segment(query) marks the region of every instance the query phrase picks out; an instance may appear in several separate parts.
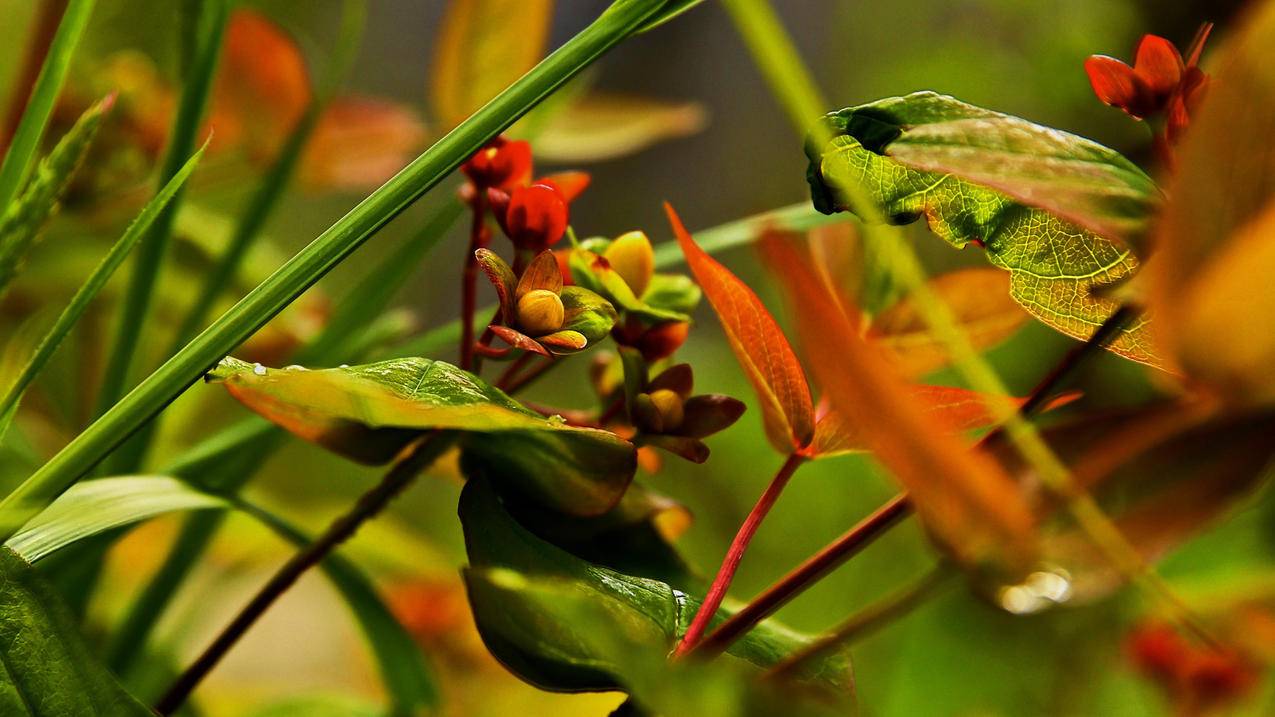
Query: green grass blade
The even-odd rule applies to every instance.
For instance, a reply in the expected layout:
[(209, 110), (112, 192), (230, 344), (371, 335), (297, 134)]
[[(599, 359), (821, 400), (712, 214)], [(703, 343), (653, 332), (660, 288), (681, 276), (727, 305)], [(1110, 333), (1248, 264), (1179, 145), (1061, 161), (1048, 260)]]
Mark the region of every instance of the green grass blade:
[(0, 169), (0, 211), (9, 206), (30, 173), (41, 138), (49, 120), (54, 105), (66, 78), (74, 51), (82, 35), (94, 5), (94, 0), (70, 0), (50, 46), (42, 68)]
[(209, 494), (196, 491), (177, 479), (164, 476), (128, 476), (91, 481), (75, 486), (24, 526), (22, 530), (6, 542), (6, 546), (28, 561), (33, 563), (69, 545), (107, 530), (124, 526), (172, 512), (209, 508), (223, 508), (229, 505), (225, 499)]
[(465, 160), (549, 94), (634, 32), (644, 21), (665, 6), (660, 0), (632, 1), (600, 17), (402, 170), (302, 250), (99, 418), (0, 503), (0, 537), (5, 539), (86, 473), (108, 453), (233, 349), (269, 320), (404, 209), (447, 176)]
[(27, 253), (39, 238), (43, 229), (88, 152), (104, 117), (113, 104), (113, 98), (109, 97), (96, 103), (83, 113), (75, 124), (39, 164), (34, 176), (17, 200), (8, 205), (8, 209), (0, 213), (0, 291), (17, 275), (20, 265)]
[(77, 291), (70, 302), (41, 341), (14, 383), (0, 401), (0, 439), (4, 436), (26, 390), (39, 374), (86, 310), (90, 303), (189, 177), (203, 155), (202, 147), (146, 206)]
[[(135, 259), (98, 397), (96, 411), (99, 416), (117, 402), (125, 389), (150, 311), (151, 301), (168, 245), (174, 219), (181, 200), (179, 194), (154, 223)], [(192, 153), (208, 101), (221, 50), (228, 14), (226, 0), (210, 0), (203, 4), (198, 55), (195, 65), (186, 78), (160, 176), (160, 185), (167, 183), (180, 169), (186, 158)]]

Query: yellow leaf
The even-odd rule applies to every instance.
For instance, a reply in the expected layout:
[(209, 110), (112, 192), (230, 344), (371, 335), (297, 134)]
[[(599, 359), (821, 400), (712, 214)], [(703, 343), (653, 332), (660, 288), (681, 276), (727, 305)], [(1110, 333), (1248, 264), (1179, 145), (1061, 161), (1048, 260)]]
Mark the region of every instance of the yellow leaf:
[(553, 8), (553, 0), (452, 0), (448, 6), (437, 38), (431, 78), (431, 97), (437, 121), (447, 128), (455, 126), (534, 66), (544, 55)]
[(707, 113), (700, 104), (692, 102), (669, 102), (645, 97), (598, 93), (591, 93), (570, 104), (552, 117), (535, 140), (535, 150), (538, 157), (551, 162), (582, 163), (608, 160), (636, 153), (658, 142), (687, 136), (701, 131), (707, 123)]
[(1248, 26), (1225, 47), (1205, 102), (1196, 114), (1179, 152), (1179, 172), (1166, 206), (1152, 263), (1151, 308), (1157, 318), (1161, 340), (1184, 374), (1238, 402), (1275, 401), (1275, 336), (1271, 319), (1275, 296), (1270, 277), (1275, 271), (1275, 208), (1275, 145), (1271, 140), (1275, 124), (1275, 72), (1270, 67), (1269, 50), (1275, 42), (1275, 5), (1267, 3), (1253, 16)]

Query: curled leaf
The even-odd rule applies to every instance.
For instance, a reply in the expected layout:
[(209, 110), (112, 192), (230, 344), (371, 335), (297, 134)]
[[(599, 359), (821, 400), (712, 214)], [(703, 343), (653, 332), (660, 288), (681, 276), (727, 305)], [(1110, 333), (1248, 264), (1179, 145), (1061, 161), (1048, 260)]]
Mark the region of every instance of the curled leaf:
[[(1107, 235), (1117, 235), (1126, 240), (1144, 230), (1158, 202), (1158, 190), (1135, 166), (1110, 150), (1083, 139), (931, 93), (918, 93), (835, 112), (824, 119), (835, 135), (824, 147), (807, 147), (811, 162), (808, 174), (816, 207), (825, 212), (850, 211), (865, 217), (882, 214), (892, 223), (908, 223), (924, 217), (930, 230), (959, 249), (971, 244), (985, 248), (989, 262), (1010, 272), (1010, 295), (1032, 315), (1064, 334), (1084, 341), (1116, 311), (1119, 302), (1102, 294), (1106, 288), (1130, 279), (1140, 265), (1130, 248)], [(1130, 360), (1160, 366), (1146, 318), (1127, 325), (1107, 347)], [(879, 211), (853, 207), (840, 189), (848, 180), (861, 184)], [(1081, 207), (1086, 216), (1063, 210), (1068, 206)]]

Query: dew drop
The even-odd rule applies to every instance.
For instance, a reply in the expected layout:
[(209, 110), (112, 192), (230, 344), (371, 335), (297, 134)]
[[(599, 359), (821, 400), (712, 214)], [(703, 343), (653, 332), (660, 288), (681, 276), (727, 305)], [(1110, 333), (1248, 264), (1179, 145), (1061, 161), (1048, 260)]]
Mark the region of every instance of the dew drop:
[(252, 371), (255, 375), (260, 376), (265, 376), (267, 373), (267, 369), (262, 364), (258, 363), (254, 363)]
[(1001, 587), (996, 598), (1002, 608), (1014, 614), (1028, 614), (1035, 613), (1065, 602), (1071, 597), (1072, 591), (1070, 577), (1064, 570), (1039, 570), (1032, 573), (1020, 584)]

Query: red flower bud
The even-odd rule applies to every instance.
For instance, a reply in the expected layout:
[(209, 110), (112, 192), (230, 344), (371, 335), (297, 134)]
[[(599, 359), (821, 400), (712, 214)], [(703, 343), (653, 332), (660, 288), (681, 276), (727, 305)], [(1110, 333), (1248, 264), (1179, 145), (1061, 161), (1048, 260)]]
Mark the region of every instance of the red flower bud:
[[(560, 192), (551, 185), (538, 183), (523, 187), (518, 187), (511, 192), (505, 210), (501, 212), (497, 201), (492, 202), (493, 211), (506, 234), (518, 248), (540, 252), (559, 241), (564, 234), (568, 223), (568, 205)], [(489, 198), (493, 198), (493, 192), (489, 192)]]
[(510, 189), (526, 183), (530, 179), (532, 168), (532, 156), (530, 144), (525, 141), (511, 141), (501, 137), (497, 137), (463, 164), (461, 168), (464, 173), (475, 186), (480, 189), (493, 188)]

